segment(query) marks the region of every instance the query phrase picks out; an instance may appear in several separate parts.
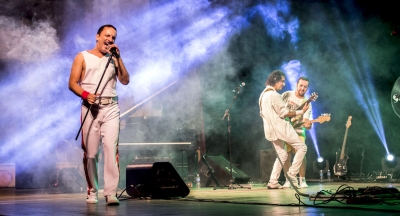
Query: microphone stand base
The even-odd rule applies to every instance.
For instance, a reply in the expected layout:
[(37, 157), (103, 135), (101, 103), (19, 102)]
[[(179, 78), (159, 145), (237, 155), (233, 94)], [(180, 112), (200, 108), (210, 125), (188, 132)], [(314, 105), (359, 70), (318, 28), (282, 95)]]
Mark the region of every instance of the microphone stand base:
[[(252, 185), (250, 184), (240, 184), (232, 182), (229, 186), (228, 189), (228, 190), (232, 190), (238, 188), (244, 188), (251, 189), (252, 187)], [(236, 184), (236, 188), (235, 186)]]

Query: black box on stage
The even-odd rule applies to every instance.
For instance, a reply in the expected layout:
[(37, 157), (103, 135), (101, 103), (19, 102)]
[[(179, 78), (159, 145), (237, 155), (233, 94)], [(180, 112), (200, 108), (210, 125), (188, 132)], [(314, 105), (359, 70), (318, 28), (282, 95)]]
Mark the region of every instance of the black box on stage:
[(260, 170), (261, 178), (263, 182), (267, 182), (270, 180), (270, 176), (272, 171), (273, 165), (277, 157), (274, 149), (268, 149), (264, 150), (260, 150)]
[(126, 191), (129, 196), (136, 197), (166, 198), (171, 197), (184, 197), (188, 195), (190, 191), (186, 184), (181, 178), (174, 168), (171, 163), (167, 162), (133, 162), (127, 166), (126, 171)]
[[(220, 186), (226, 186), (230, 185), (231, 176), (230, 167), (230, 162), (222, 156), (214, 156), (204, 155), (205, 158), (211, 169), (213, 169), (216, 178)], [(247, 184), (251, 178), (232, 164), (232, 175), (234, 183), (241, 184)], [(200, 170), (200, 174), (201, 186), (217, 186), (213, 180), (207, 185), (208, 180), (211, 176), (210, 171), (204, 162)]]

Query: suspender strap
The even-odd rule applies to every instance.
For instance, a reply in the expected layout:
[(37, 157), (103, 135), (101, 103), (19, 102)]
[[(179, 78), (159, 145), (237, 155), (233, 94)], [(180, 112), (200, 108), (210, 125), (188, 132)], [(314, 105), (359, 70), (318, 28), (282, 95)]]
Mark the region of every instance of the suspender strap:
[(271, 88), (268, 88), (264, 89), (264, 90), (261, 95), (259, 101), (260, 115), (263, 119), (264, 117), (262, 114), (262, 100), (263, 94), (269, 91), (273, 91), (275, 89)]

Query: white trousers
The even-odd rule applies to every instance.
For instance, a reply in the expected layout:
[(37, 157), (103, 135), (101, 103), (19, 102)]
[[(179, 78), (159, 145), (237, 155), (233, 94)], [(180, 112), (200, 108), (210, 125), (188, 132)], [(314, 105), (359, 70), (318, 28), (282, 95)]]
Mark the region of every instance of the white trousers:
[[(307, 147), (303, 141), (299, 138), (298, 137), (298, 141), (290, 142), (286, 142), (286, 144), (291, 145), (296, 151), (293, 161), (293, 162), (289, 169), (288, 174), (292, 176), (296, 176), (298, 173), (303, 160), (305, 155), (307, 151)], [(284, 141), (283, 141), (279, 139), (278, 140), (272, 141), (273, 145), (277, 152), (278, 156), (282, 162), (283, 165), (288, 158), (288, 154), (284, 147)], [(282, 167), (277, 157), (274, 163), (269, 182), (272, 184), (278, 183), (278, 179), (282, 170)]]
[[(119, 179), (118, 143), (120, 119), (119, 118), (120, 112), (117, 102), (107, 105), (93, 105), (82, 127), (82, 148), (84, 152), (84, 156), (83, 161), (87, 184), (87, 193), (98, 193), (98, 162), (100, 150), (100, 144), (103, 143), (104, 165), (104, 196), (112, 195), (116, 196)], [(82, 119), (88, 110), (88, 105), (82, 105)]]

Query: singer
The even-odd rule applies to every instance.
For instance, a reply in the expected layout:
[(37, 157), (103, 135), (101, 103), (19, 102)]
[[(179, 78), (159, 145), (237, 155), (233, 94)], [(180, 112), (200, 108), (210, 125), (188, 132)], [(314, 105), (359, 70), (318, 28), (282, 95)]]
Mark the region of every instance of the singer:
[[(307, 147), (302, 139), (301, 140), (291, 124), (285, 120), (285, 117), (294, 117), (298, 115), (301, 115), (307, 111), (310, 105), (311, 104), (306, 103), (302, 110), (294, 111), (290, 111), (286, 106), (281, 96), (277, 91), (282, 89), (285, 85), (285, 76), (282, 71), (276, 70), (270, 74), (266, 82), (266, 87), (261, 94), (259, 99), (260, 113), (263, 120), (264, 130), (266, 139), (272, 142), (278, 156), (282, 162), (284, 164), (288, 157), (288, 153), (284, 148), (284, 142), (296, 150), (292, 165), (291, 165), (287, 174), (290, 178), (294, 186), (297, 187), (298, 183), (296, 176), (298, 173), (302, 162), (307, 151)], [(267, 184), (268, 189), (282, 189), (283, 187), (277, 182), (282, 169), (282, 166), (277, 158), (273, 166), (269, 183)]]
[[(116, 90), (116, 85), (117, 79), (124, 85), (128, 84), (130, 79), (129, 74), (123, 63), (118, 46), (115, 43), (117, 32), (115, 27), (111, 25), (103, 25), (98, 30), (96, 36), (96, 43), (93, 49), (81, 52), (77, 54), (73, 62), (70, 74), (69, 83), (69, 88), (73, 93), (82, 98), (82, 106), (81, 108), (82, 116), (91, 108), (82, 127), (82, 138), (83, 162), (87, 184), (87, 196), (86, 203), (93, 204), (98, 204), (98, 164), (100, 143), (103, 143), (104, 161), (104, 195), (107, 205), (119, 205), (119, 201), (117, 197), (117, 188), (119, 180), (118, 145), (120, 118), (119, 119), (120, 112), (118, 104), (118, 96)], [(107, 68), (104, 67), (112, 56), (112, 58)], [(104, 71), (104, 79), (100, 82)]]

